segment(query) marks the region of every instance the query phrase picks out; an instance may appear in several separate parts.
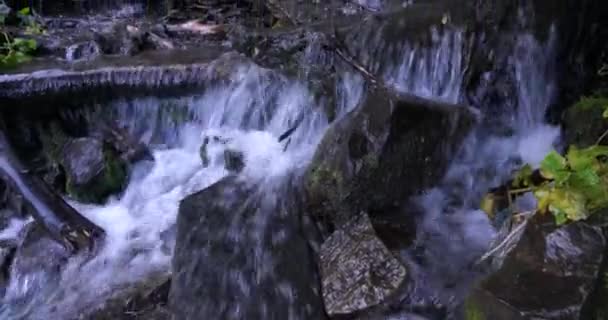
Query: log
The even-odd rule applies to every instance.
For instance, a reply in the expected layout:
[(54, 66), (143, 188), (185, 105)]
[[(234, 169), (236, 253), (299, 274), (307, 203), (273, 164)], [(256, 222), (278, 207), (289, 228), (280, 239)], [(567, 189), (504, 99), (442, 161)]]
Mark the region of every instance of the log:
[(32, 215), (35, 221), (39, 223), (49, 234), (53, 238), (66, 248), (69, 252), (76, 253), (86, 250), (93, 252), (101, 246), (105, 237), (105, 231), (82, 215), (65, 201), (61, 196), (56, 193), (39, 177), (29, 172), (16, 156), (9, 144), (4, 131), (0, 129), (0, 175), (17, 191), (22, 194), (24, 198), (34, 209)]

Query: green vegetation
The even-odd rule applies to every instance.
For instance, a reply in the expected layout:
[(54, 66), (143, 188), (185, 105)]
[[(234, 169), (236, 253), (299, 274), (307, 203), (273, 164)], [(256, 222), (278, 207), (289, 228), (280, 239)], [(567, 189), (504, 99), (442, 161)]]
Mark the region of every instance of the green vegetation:
[[(506, 188), (508, 206), (511, 211), (512, 198), (531, 192), (537, 200), (536, 212), (540, 214), (552, 214), (555, 219), (556, 224), (560, 225), (569, 222), (583, 220), (602, 209), (608, 207), (608, 146), (601, 145), (608, 135), (608, 131), (604, 131), (600, 136), (595, 138), (595, 143), (590, 146), (582, 148), (574, 144), (570, 145), (565, 155), (561, 155), (555, 151), (550, 152), (543, 160), (538, 170), (533, 170), (530, 165), (525, 165), (516, 173), (514, 178)], [(579, 104), (579, 108), (595, 108), (598, 101), (603, 103), (601, 112), (606, 123), (608, 116), (608, 102), (604, 99), (595, 99), (583, 98)], [(496, 205), (496, 195), (493, 191), (485, 197), (481, 206), (483, 210), (493, 217)]]
[[(0, 2), (0, 7), (4, 8), (0, 12), (0, 69), (9, 69), (31, 60), (33, 54), (37, 48), (37, 44), (36, 40), (11, 36), (6, 27), (6, 23), (10, 10), (3, 2)], [(19, 27), (24, 29), (24, 33), (30, 35), (44, 34), (44, 30), (31, 13), (30, 8), (24, 8), (15, 13), (19, 23)]]

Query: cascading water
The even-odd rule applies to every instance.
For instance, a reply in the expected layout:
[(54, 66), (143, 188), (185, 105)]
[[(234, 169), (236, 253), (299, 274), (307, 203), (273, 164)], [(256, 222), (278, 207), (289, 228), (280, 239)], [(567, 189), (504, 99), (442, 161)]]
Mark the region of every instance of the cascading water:
[[(168, 100), (149, 98), (118, 101), (91, 112), (90, 117), (108, 114), (153, 148), (154, 162), (139, 163), (134, 169), (126, 192), (101, 206), (71, 203), (79, 211), (106, 230), (108, 237), (104, 248), (95, 258), (82, 265), (82, 258), (74, 257), (58, 275), (51, 276), (46, 273), (13, 271), (0, 312), (0, 319), (67, 319), (95, 306), (121, 288), (156, 274), (165, 275), (168, 271), (172, 253), (164, 235), (175, 222), (179, 201), (188, 195), (205, 188), (227, 175), (221, 155), (224, 148), (216, 146), (208, 149), (210, 161), (208, 168), (202, 165), (199, 150), (204, 134), (230, 138), (230, 146), (243, 152), (246, 166), (242, 174), (247, 179), (261, 183), (285, 176), (306, 166), (329, 124), (321, 106), (317, 106), (305, 83), (288, 79), (256, 66), (244, 65), (232, 74), (228, 85), (220, 84), (198, 95)], [(520, 161), (536, 164), (556, 139), (559, 131), (543, 124), (544, 113), (552, 97), (554, 88), (550, 72), (552, 40), (545, 46), (540, 46), (531, 35), (520, 35), (510, 59), (517, 86), (517, 110), (504, 110), (504, 121), (514, 132), (508, 137), (488, 134), (482, 126), (470, 135), (461, 153), (453, 162), (442, 184), (420, 199), (425, 215), (420, 227), (418, 239), (422, 252), (403, 252), (404, 256), (411, 260), (418, 280), (427, 283), (417, 295), (437, 297), (445, 305), (454, 297), (454, 288), (463, 289), (470, 283), (469, 269), (472, 262), (488, 248), (494, 232), (486, 216), (475, 209), (481, 192), (503, 180)], [(389, 50), (401, 57), (397, 64), (379, 66), (386, 82), (401, 91), (455, 103), (462, 99), (464, 32), (452, 31), (441, 34), (433, 30), (431, 47), (421, 48), (415, 45), (404, 45)], [(356, 106), (363, 92), (363, 80), (357, 75), (343, 73), (337, 86), (337, 119)], [(14, 237), (23, 222), (16, 221), (0, 234), (0, 239)], [(278, 137), (299, 122), (288, 144), (278, 142)]]
[[(81, 266), (82, 260), (75, 257), (56, 278), (43, 273), (22, 273), (18, 270), (13, 270), (0, 315), (1, 319), (66, 319), (94, 306), (120, 288), (155, 274), (168, 273), (171, 256), (170, 247), (165, 244), (164, 233), (175, 223), (179, 202), (185, 196), (208, 186), (227, 175), (222, 158), (224, 147), (208, 148), (210, 163), (208, 167), (203, 167), (199, 150), (204, 135), (216, 135), (231, 140), (229, 146), (243, 152), (246, 166), (241, 174), (251, 181), (276, 178), (306, 165), (328, 124), (321, 106), (315, 106), (312, 97), (304, 83), (287, 79), (272, 72), (253, 65), (242, 65), (231, 77), (228, 85), (218, 85), (208, 89), (201, 95), (169, 100), (150, 98), (116, 101), (112, 106), (100, 106), (103, 110), (93, 110), (89, 115), (90, 119), (103, 115), (109, 115), (153, 148), (154, 162), (140, 163), (134, 168), (126, 191), (119, 197), (110, 200), (103, 206), (86, 205), (74, 202), (70, 203), (80, 212), (107, 231), (107, 239), (104, 248), (94, 259)], [(357, 105), (362, 80), (357, 76), (345, 72), (337, 88), (339, 104), (336, 113), (339, 118)], [(278, 136), (299, 122), (288, 144), (278, 142)], [(18, 227), (24, 223), (16, 222), (0, 234), (0, 238), (14, 236)]]

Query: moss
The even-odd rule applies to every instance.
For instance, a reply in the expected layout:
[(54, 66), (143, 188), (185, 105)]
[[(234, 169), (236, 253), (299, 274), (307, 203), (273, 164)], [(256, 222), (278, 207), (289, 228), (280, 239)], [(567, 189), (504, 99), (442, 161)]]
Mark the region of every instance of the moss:
[(484, 313), (480, 307), (475, 303), (469, 300), (469, 301), (465, 302), (464, 309), (464, 320), (486, 320), (486, 317)]
[(565, 113), (563, 121), (565, 132), (565, 142), (569, 145), (576, 145), (580, 147), (586, 147), (595, 144), (598, 138), (604, 131), (608, 130), (608, 122), (602, 115), (605, 108), (608, 107), (608, 98), (597, 96), (591, 97), (584, 97), (578, 102), (570, 108)]
[(92, 203), (103, 203), (108, 196), (120, 192), (126, 184), (128, 173), (127, 163), (110, 147), (104, 146), (103, 154), (104, 158), (104, 165), (102, 171), (86, 185), (80, 186), (74, 185), (69, 179), (66, 183), (66, 192), (75, 199), (80, 201)]

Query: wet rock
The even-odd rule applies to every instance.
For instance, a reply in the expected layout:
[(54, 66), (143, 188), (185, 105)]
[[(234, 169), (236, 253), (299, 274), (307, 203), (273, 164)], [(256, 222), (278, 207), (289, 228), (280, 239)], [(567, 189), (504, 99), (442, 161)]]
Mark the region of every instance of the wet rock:
[(65, 59), (68, 61), (88, 60), (92, 60), (96, 58), (101, 54), (101, 50), (97, 43), (93, 41), (88, 41), (84, 42), (78, 43), (68, 46), (66, 49), (66, 54)]
[(237, 173), (241, 171), (244, 167), (245, 166), (243, 153), (239, 151), (230, 149), (226, 149), (224, 152), (224, 156), (225, 166), (228, 171), (237, 172)]
[(342, 224), (361, 211), (368, 212), (373, 223), (377, 217), (391, 215), (411, 196), (416, 195), (438, 183), (445, 172), (450, 158), (458, 149), (462, 141), (475, 121), (474, 115), (468, 107), (435, 102), (411, 96), (392, 95), (386, 92), (372, 90), (357, 108), (328, 129), (317, 150), (304, 179), (308, 210), (330, 227)]
[(231, 140), (214, 134), (209, 134), (211, 135), (207, 135), (203, 138), (203, 142), (199, 150), (199, 153), (204, 167), (208, 167), (214, 159), (211, 158), (217, 151), (213, 149), (219, 148), (224, 149), (229, 142)]
[(103, 30), (95, 35), (95, 40), (99, 45), (104, 54), (134, 55), (138, 53), (142, 50), (143, 38), (144, 34), (138, 28), (121, 23), (117, 23), (107, 30)]
[(468, 301), (469, 306), (477, 308), (483, 319), (580, 319), (580, 313), (596, 282), (604, 252), (606, 240), (600, 228), (591, 226), (583, 222), (574, 223), (558, 228), (546, 226), (535, 217), (514, 227), (510, 236), (503, 239), (492, 260), (493, 271), (477, 287)]
[(177, 319), (325, 319), (317, 269), (309, 244), (309, 239), (297, 201), (292, 198), (295, 194), (288, 185), (266, 186), (262, 189), (238, 180), (237, 176), (230, 176), (204, 190), (187, 197), (181, 202), (177, 222), (177, 237), (172, 266), (173, 281), (170, 296), (170, 308)]
[[(213, 163), (217, 163), (218, 161), (222, 161), (225, 168), (229, 171), (238, 173), (242, 171), (245, 166), (245, 161), (243, 152), (230, 147), (231, 138), (222, 137), (214, 134), (210, 134), (205, 136), (199, 151), (204, 168), (207, 167)], [(212, 157), (219, 155), (223, 159), (215, 159)]]
[(116, 319), (123, 320), (171, 320), (172, 316), (167, 307), (167, 303), (171, 281), (165, 276), (155, 276), (146, 281), (142, 281), (127, 289), (120, 290), (100, 308), (88, 312), (81, 317), (81, 319), (94, 320), (112, 320)]
[(377, 236), (367, 214), (361, 214), (350, 221), (330, 236), (321, 246), (320, 258), (324, 303), (329, 316), (352, 314), (370, 308), (383, 302), (394, 293), (405, 281), (407, 274), (405, 266), (396, 259)]
[(52, 287), (54, 282), (59, 281), (61, 271), (71, 254), (59, 242), (52, 238), (42, 225), (36, 222), (31, 222), (22, 232), (22, 237), (16, 251), (9, 271), (10, 277), (10, 286), (5, 297), (5, 301), (10, 304), (14, 303), (18, 304), (22, 301), (27, 301), (32, 295), (36, 294), (38, 289), (48, 285)]
[(10, 270), (16, 250), (16, 244), (11, 242), (4, 241), (0, 241), (0, 300), (5, 295), (6, 288), (9, 283), (10, 275)]
[(110, 146), (104, 144), (101, 140), (93, 138), (79, 138), (69, 141), (63, 148), (61, 162), (66, 173), (67, 181), (66, 190), (69, 195), (80, 201), (99, 203), (104, 201), (107, 196), (121, 191), (125, 184), (127, 177), (127, 162), (120, 158), (119, 154)]
[(97, 138), (104, 141), (112, 146), (120, 155), (121, 159), (129, 163), (134, 163), (145, 160), (154, 160), (151, 150), (143, 143), (134, 138), (125, 128), (121, 128), (118, 124), (106, 123), (102, 123), (93, 135)]

